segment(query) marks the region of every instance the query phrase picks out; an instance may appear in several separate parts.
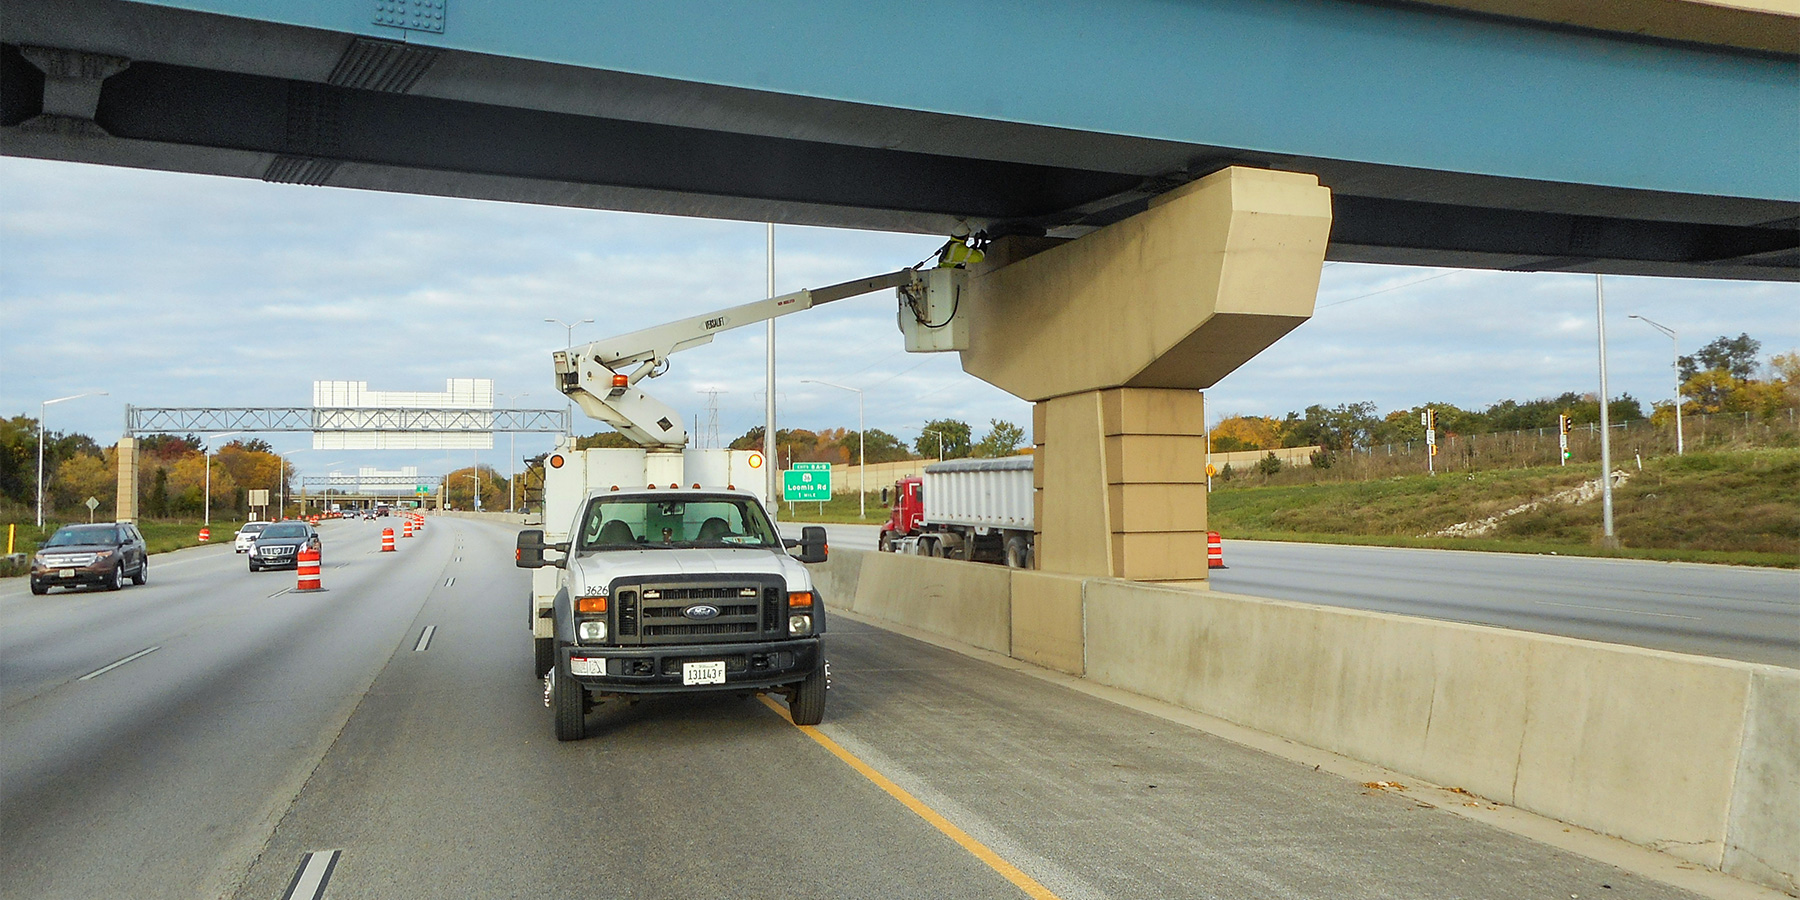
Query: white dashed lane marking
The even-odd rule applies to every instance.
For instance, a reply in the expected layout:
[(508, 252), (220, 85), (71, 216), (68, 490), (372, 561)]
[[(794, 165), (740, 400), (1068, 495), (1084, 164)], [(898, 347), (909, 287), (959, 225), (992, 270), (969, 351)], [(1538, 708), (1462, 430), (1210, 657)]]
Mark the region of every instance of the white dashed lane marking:
[(161, 648), (157, 646), (152, 646), (103, 667), (80, 677), (78, 680), (85, 681), (93, 679), (110, 671), (147, 655)]
[(422, 652), (427, 649), (431, 640), (434, 635), (436, 626), (432, 625), (424, 628), (414, 648), (414, 652)]
[(287, 890), (282, 896), (282, 900), (320, 900), (323, 896), (336, 865), (342, 855), (343, 850), (329, 850), (306, 853)]

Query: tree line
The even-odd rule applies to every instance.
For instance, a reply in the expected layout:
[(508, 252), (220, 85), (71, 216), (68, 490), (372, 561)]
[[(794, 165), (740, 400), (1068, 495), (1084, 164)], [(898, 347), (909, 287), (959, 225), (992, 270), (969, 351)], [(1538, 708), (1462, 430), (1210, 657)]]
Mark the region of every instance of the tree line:
[[(1012, 455), (1027, 443), (1023, 427), (1000, 419), (990, 419), (988, 431), (980, 440), (974, 440), (971, 425), (956, 419), (938, 419), (928, 422), (910, 446), (891, 433), (880, 429), (868, 429), (862, 437), (860, 451), (869, 464), (928, 458), (998, 457)], [(776, 450), (782, 467), (795, 462), (829, 462), (841, 465), (856, 464), (859, 452), (858, 433), (852, 428), (827, 428), (816, 431), (804, 429), (776, 429)], [(603, 432), (576, 438), (576, 449), (603, 448), (628, 448), (636, 446), (618, 432)], [(727, 445), (734, 450), (762, 450), (764, 427), (754, 426)]]
[[(44, 500), (47, 514), (85, 515), (84, 502), (90, 497), (97, 499), (96, 518), (111, 518), (116, 503), (117, 461), (116, 447), (103, 447), (84, 433), (50, 431), (44, 434)], [(152, 434), (139, 438), (138, 468), (141, 514), (153, 518), (199, 515), (205, 503), (207, 464), (201, 437), (193, 435)], [(216, 448), (211, 457), (211, 491), (213, 512), (248, 513), (247, 492), (256, 488), (278, 493), (284, 472), (291, 486), (293, 471), (263, 439), (237, 439)], [(29, 509), (36, 503), (38, 435), (38, 421), (26, 415), (0, 421), (0, 504)]]
[[(1302, 412), (1289, 412), (1283, 417), (1230, 415), (1211, 429), (1212, 450), (1218, 452), (1316, 446), (1325, 448), (1327, 454), (1424, 440), (1422, 414), (1428, 407), (1435, 411), (1437, 430), (1443, 435), (1463, 435), (1556, 428), (1560, 415), (1568, 414), (1576, 425), (1585, 426), (1599, 421), (1599, 401), (1595, 394), (1569, 393), (1527, 401), (1503, 400), (1479, 409), (1465, 409), (1450, 403), (1427, 403), (1379, 414), (1373, 402), (1309, 406)], [(1766, 419), (1800, 405), (1800, 353), (1775, 354), (1765, 366), (1757, 362), (1761, 343), (1742, 333), (1736, 338), (1721, 336), (1692, 355), (1678, 358), (1683, 414), (1746, 413)], [(1608, 418), (1615, 423), (1647, 418), (1641, 402), (1626, 393), (1608, 403)], [(1674, 419), (1673, 401), (1653, 403), (1650, 422), (1661, 425)]]

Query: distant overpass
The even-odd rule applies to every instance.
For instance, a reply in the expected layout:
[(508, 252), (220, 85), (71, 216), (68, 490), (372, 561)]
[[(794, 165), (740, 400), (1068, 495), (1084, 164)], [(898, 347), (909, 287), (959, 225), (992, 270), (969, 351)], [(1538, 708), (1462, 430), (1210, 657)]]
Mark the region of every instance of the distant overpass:
[(1316, 173), (1333, 194), (1330, 260), (1778, 280), (1800, 280), (1800, 19), (1791, 0), (1456, 1), (1402, 4), (1340, 0), (1127, 0), (1081, 4), (915, 2), (615, 3), (330, 0), (8, 0), (0, 34), (0, 153), (328, 186), (675, 214), (944, 234), (959, 218), (996, 232), (1075, 237), (1143, 210), (1149, 198), (1230, 164)]

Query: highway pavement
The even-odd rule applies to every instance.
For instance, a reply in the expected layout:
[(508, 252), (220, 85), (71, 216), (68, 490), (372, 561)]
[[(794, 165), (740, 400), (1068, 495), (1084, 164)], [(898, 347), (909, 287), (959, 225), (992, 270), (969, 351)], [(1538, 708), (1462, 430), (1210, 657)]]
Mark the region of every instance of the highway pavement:
[[(1479, 552), (1227, 540), (1223, 542), (1227, 569), (1212, 571), (1211, 586), (1218, 591), (1494, 626), (1687, 653), (1800, 668), (1800, 570)], [(878, 526), (830, 525), (827, 533), (834, 548), (874, 550)], [(784, 523), (783, 530), (797, 536), (799, 526)]]
[(64, 898), (624, 898), (1435, 898), (1694, 897), (1681, 889), (1453, 813), (1443, 795), (1372, 785), (1258, 751), (999, 663), (963, 655), (838, 616), (831, 624), (832, 694), (822, 728), (796, 729), (777, 700), (664, 698), (598, 708), (586, 742), (555, 742), (525, 627), (526, 572), (511, 567), (513, 529), (487, 522), (440, 518), (392, 555), (376, 553), (379, 522), (326, 523), (324, 594), (292, 594), (292, 572), (247, 573), (243, 558), (220, 546), (155, 556), (145, 588), (30, 597), (19, 579), (0, 586), (0, 898)]

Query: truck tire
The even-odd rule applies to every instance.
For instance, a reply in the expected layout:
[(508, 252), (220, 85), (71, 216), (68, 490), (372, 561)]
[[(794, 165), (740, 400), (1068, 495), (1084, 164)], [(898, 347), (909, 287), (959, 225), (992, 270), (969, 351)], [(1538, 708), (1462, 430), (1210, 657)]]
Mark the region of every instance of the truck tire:
[(553, 667), (555, 661), (554, 644), (554, 638), (547, 637), (543, 638), (534, 638), (534, 666), (533, 673), (534, 677), (541, 678)]
[(795, 725), (814, 726), (819, 725), (822, 720), (827, 698), (827, 679), (825, 666), (818, 669), (797, 686), (789, 695), (789, 715)]
[(891, 533), (884, 530), (880, 534), (878, 538), (878, 552), (893, 552), (893, 543)]
[(577, 741), (586, 738), (585, 719), (585, 691), (568, 672), (566, 665), (559, 662), (550, 670), (549, 698), (554, 720), (554, 733), (557, 740), (562, 742)]
[(942, 543), (935, 537), (933, 538), (921, 538), (921, 543), (924, 548), (924, 555), (933, 558), (943, 558), (945, 554)]
[(1005, 563), (1007, 567), (1016, 569), (1028, 568), (1030, 564), (1029, 553), (1029, 548), (1026, 541), (1022, 536), (1015, 535), (1007, 538), (1005, 542)]

